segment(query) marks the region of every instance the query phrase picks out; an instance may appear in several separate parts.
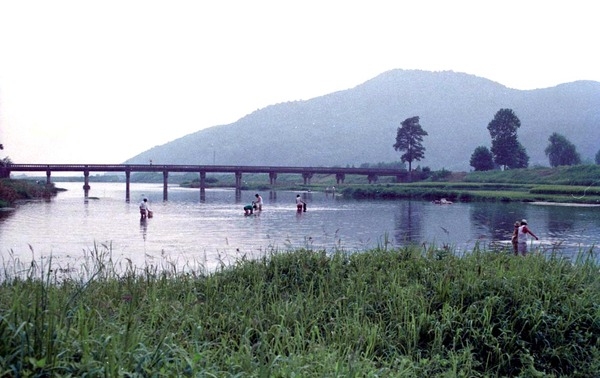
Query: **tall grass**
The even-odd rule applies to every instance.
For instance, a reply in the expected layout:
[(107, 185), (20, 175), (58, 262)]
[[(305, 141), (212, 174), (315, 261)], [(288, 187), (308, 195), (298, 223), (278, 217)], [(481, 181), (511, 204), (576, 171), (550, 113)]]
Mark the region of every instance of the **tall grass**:
[(394, 249), (384, 247), (359, 253), (311, 251), (275, 252), (257, 260), (244, 260), (210, 274), (203, 272), (181, 274), (153, 269), (115, 269), (109, 251), (96, 251), (84, 275), (59, 277), (51, 265), (32, 265), (25, 276), (6, 277), (0, 286), (0, 376), (290, 376), (338, 377), (413, 376), (595, 376), (600, 369), (600, 279), (594, 250), (585, 251), (574, 261), (534, 253), (526, 257), (514, 257), (509, 251), (489, 252), (478, 247), (461, 257), (447, 249), (416, 246)]

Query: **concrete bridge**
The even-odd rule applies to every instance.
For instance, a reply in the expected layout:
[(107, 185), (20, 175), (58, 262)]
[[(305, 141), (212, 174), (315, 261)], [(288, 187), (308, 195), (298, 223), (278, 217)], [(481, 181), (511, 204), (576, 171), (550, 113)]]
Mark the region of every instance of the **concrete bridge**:
[(52, 172), (83, 172), (84, 182), (83, 188), (86, 196), (90, 188), (89, 181), (89, 172), (124, 172), (126, 179), (126, 201), (130, 201), (130, 178), (131, 172), (163, 172), (163, 200), (168, 200), (168, 177), (170, 172), (197, 172), (199, 176), (201, 197), (203, 199), (206, 186), (206, 173), (233, 173), (235, 177), (235, 188), (239, 191), (242, 185), (242, 174), (247, 173), (259, 173), (269, 174), (270, 186), (275, 186), (278, 174), (301, 174), (305, 185), (310, 184), (311, 178), (316, 174), (335, 174), (337, 185), (344, 182), (346, 175), (363, 175), (367, 177), (369, 183), (377, 182), (379, 176), (394, 176), (397, 182), (406, 181), (409, 172), (400, 169), (372, 168), (311, 167), (277, 166), (239, 166), (217, 165), (166, 165), (144, 164), (121, 164), (117, 165), (103, 164), (10, 164), (0, 168), (0, 177), (9, 177), (12, 172), (46, 172), (47, 184), (51, 183)]

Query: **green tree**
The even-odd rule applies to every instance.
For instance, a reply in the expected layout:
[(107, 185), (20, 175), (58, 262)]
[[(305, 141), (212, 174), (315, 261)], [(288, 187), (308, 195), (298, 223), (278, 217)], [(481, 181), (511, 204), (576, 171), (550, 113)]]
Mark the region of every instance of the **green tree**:
[(518, 146), (515, 158), (515, 161), (513, 165), (508, 168), (527, 168), (528, 166), (529, 161), (529, 157), (524, 146), (519, 142), (518, 141)]
[(401, 156), (401, 162), (408, 162), (408, 166), (409, 176), (412, 169), (412, 161), (420, 161), (424, 156), (425, 149), (422, 145), (423, 137), (429, 134), (425, 131), (424, 131), (419, 122), (419, 116), (415, 116), (411, 118), (408, 118), (401, 123), (401, 127), (397, 128), (396, 142), (393, 146), (396, 151), (405, 151)]
[(581, 163), (581, 158), (574, 145), (564, 136), (555, 132), (556, 133), (551, 134), (548, 140), (549, 142), (548, 146), (544, 150), (549, 159), (549, 162), (552, 167), (571, 165), (576, 165)]
[(600, 150), (599, 150), (596, 155), (595, 158), (595, 160), (596, 164), (600, 165)]
[(474, 169), (476, 171), (485, 171), (492, 170), (494, 167), (493, 157), (492, 154), (488, 148), (484, 146), (478, 146), (474, 151), (470, 159), (470, 164)]
[[(495, 163), (504, 168), (517, 168), (524, 162), (519, 160), (525, 157), (523, 155), (519, 156), (522, 152), (526, 152), (519, 142), (517, 136), (517, 131), (521, 124), (519, 119), (511, 109), (500, 109), (495, 115), (493, 120), (489, 123), (487, 127), (490, 133), (492, 142), (491, 151)], [(522, 147), (524, 151), (519, 151)], [(529, 158), (527, 156), (527, 164)]]

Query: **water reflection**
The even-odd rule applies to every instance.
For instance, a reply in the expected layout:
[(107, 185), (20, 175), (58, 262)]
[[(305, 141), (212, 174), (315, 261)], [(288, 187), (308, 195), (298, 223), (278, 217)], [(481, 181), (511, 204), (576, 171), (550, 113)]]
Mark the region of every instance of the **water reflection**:
[(396, 210), (394, 213), (394, 219), (395, 229), (394, 236), (396, 243), (401, 245), (408, 244), (418, 244), (423, 242), (422, 237), (422, 220), (423, 212), (422, 208), (424, 203), (422, 201), (416, 202), (410, 200), (400, 202), (396, 206)]
[(494, 203), (480, 202), (470, 204), (470, 216), (472, 225), (483, 238), (488, 238), (494, 240), (504, 240), (509, 239), (513, 231), (514, 222), (525, 218), (526, 214), (521, 212), (523, 208), (520, 204), (508, 203)]
[(148, 226), (148, 219), (146, 218), (141, 218), (140, 221), (140, 230), (142, 234), (143, 240), (146, 241)]

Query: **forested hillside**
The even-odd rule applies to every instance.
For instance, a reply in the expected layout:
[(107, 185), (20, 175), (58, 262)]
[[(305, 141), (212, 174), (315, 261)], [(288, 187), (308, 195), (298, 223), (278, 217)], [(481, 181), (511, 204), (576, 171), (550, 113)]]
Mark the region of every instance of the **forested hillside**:
[(422, 127), (430, 134), (424, 138), (425, 159), (412, 165), (427, 166), (434, 170), (445, 168), (452, 171), (470, 170), (469, 159), (475, 148), (482, 145), (489, 147), (491, 143), (487, 126), (500, 108), (511, 108), (522, 123), (517, 135), (530, 157), (530, 165), (549, 165), (544, 149), (548, 143), (548, 137), (554, 132), (562, 134), (576, 146), (584, 162), (593, 162), (594, 156), (600, 148), (600, 82), (582, 81), (564, 84), (550, 88), (524, 91), (509, 88), (486, 79), (463, 73), (391, 70), (355, 87), (308, 100), (276, 104), (256, 111), (231, 124), (214, 126), (153, 148), (129, 159), (124, 163), (146, 163), (150, 160), (157, 164), (285, 165), (330, 166), (357, 166), (363, 163), (391, 162), (400, 160), (400, 153), (393, 149), (397, 129), (407, 117), (419, 116)]

